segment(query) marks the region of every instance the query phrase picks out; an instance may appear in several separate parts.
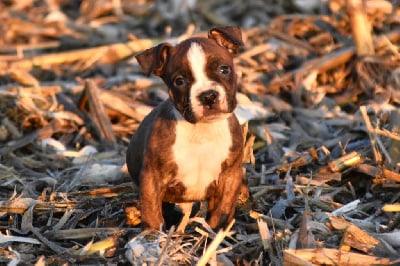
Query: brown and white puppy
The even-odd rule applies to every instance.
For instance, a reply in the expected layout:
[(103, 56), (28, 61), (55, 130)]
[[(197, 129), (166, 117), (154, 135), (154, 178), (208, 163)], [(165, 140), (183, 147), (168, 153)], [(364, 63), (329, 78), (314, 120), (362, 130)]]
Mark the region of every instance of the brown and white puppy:
[(180, 204), (208, 200), (207, 221), (213, 229), (221, 228), (233, 219), (236, 202), (242, 182), (243, 135), (241, 127), (233, 111), (236, 106), (237, 77), (233, 62), (233, 57), (242, 45), (241, 30), (236, 27), (211, 28), (207, 38), (190, 38), (173, 47), (170, 43), (162, 43), (135, 56), (146, 75), (154, 74), (161, 77), (167, 86), (170, 98), (158, 106), (145, 118), (132, 138), (127, 151), (127, 164), (129, 173), (140, 189), (142, 227), (158, 229), (164, 224), (162, 207), (164, 202)]

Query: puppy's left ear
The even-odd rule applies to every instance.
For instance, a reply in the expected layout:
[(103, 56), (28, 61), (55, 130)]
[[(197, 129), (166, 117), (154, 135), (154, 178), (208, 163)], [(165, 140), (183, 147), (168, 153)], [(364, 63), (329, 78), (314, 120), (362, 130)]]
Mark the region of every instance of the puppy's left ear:
[(243, 46), (242, 35), (240, 28), (235, 26), (224, 26), (226, 27), (221, 27), (213, 28), (209, 31), (208, 36), (209, 38), (213, 39), (220, 45), (226, 48), (229, 52), (233, 54), (237, 54), (239, 50), (240, 47)]

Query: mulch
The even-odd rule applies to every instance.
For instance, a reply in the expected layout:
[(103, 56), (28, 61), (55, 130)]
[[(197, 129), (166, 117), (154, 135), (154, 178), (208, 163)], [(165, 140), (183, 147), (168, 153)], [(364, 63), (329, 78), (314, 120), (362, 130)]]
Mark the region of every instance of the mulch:
[[(0, 264), (17, 265), (92, 265), (97, 264), (146, 265), (218, 265), (393, 265), (400, 262), (400, 172), (400, 53), (400, 10), (398, 3), (381, 0), (364, 1), (360, 12), (360, 1), (249, 1), (231, 0), (207, 1), (85, 0), (79, 1), (25, 0), (0, 2), (0, 173)], [(168, 95), (160, 78), (144, 76), (133, 55), (162, 41), (175, 43), (194, 34), (205, 35), (208, 29), (219, 25), (237, 25), (242, 28), (245, 46), (235, 60), (240, 78), (238, 115), (243, 123), (246, 137), (246, 157), (244, 162), (251, 198), (240, 197), (234, 223), (220, 232), (213, 232), (200, 216), (192, 218), (185, 233), (140, 231), (140, 200), (124, 166), (126, 149), (130, 138), (145, 115)]]

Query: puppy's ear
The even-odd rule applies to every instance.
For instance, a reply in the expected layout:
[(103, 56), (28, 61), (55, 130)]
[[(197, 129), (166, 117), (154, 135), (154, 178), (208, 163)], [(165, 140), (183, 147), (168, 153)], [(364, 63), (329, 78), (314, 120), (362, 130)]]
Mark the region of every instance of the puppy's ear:
[(148, 49), (140, 53), (135, 56), (144, 73), (148, 76), (153, 73), (158, 76), (162, 74), (164, 66), (167, 60), (169, 55), (172, 48), (172, 45), (168, 43), (162, 43), (154, 47)]
[(220, 45), (226, 48), (230, 53), (235, 54), (238, 52), (240, 47), (243, 46), (242, 35), (240, 28), (235, 26), (227, 26), (225, 27), (221, 27), (213, 28), (209, 31), (208, 36), (209, 38), (213, 39)]

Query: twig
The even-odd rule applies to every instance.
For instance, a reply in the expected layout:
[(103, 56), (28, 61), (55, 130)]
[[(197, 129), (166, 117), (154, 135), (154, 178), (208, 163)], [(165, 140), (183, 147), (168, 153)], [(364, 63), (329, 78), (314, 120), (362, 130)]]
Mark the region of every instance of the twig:
[(385, 157), (386, 161), (389, 165), (392, 165), (393, 161), (390, 155), (382, 141), (376, 134), (374, 130), (374, 137), (378, 146)]
[(397, 134), (395, 134), (385, 129), (381, 129), (378, 128), (374, 129), (374, 133), (378, 134), (391, 139), (398, 141), (400, 141), (400, 136)]
[(277, 38), (290, 44), (306, 50), (306, 51), (310, 53), (314, 53), (317, 51), (316, 50), (313, 46), (306, 42), (298, 39), (285, 33), (273, 30), (271, 28), (267, 28), (267, 33), (272, 35)]
[(34, 228), (31, 229), (32, 233), (45, 245), (53, 251), (57, 253), (59, 255), (63, 254), (68, 253), (66, 249), (60, 246), (54, 242), (50, 241), (41, 234), (39, 229), (34, 227)]
[(251, 212), (250, 210), (249, 216), (254, 219), (258, 219), (262, 218), (264, 220), (269, 224), (280, 229), (293, 229), (293, 226), (288, 222), (275, 218), (264, 215), (252, 210)]
[(352, 152), (347, 154), (339, 158), (329, 162), (328, 165), (331, 171), (334, 172), (340, 172), (350, 167), (358, 166), (361, 162), (362, 164), (363, 159), (361, 154), (355, 151)]
[(389, 136), (394, 136), (398, 137), (397, 139), (390, 137), (388, 138), (392, 138), (389, 141), (388, 153), (392, 161), (390, 166), (394, 169), (398, 168), (400, 166), (398, 163), (400, 160), (400, 135), (399, 137), (400, 129), (400, 111), (398, 109), (391, 111), (390, 116), (389, 127), (391, 131), (392, 132), (386, 131), (384, 131), (389, 133)]
[(216, 250), (221, 242), (223, 241), (225, 237), (229, 235), (230, 230), (233, 225), (235, 220), (233, 219), (230, 223), (226, 228), (227, 229), (219, 231), (210, 245), (207, 249), (204, 254), (200, 259), (197, 264), (197, 266), (205, 266), (210, 259), (216, 252)]
[[(126, 230), (127, 229), (121, 229), (114, 227), (107, 227), (103, 228), (78, 228), (72, 229), (54, 230), (48, 231), (44, 233), (44, 236), (54, 240), (79, 239), (86, 239), (95, 237), (100, 235), (105, 236), (110, 236), (119, 234), (123, 234)], [(133, 227), (131, 231), (135, 231)]]
[(107, 114), (104, 106), (100, 99), (100, 95), (99, 90), (93, 80), (87, 80), (85, 84), (85, 88), (86, 92), (85, 95), (88, 102), (90, 112), (92, 113), (94, 121), (100, 131), (101, 139), (100, 141), (106, 140), (105, 145), (116, 149), (116, 139), (111, 124), (111, 122)]
[(374, 134), (374, 130), (370, 122), (370, 120), (367, 113), (366, 106), (360, 106), (360, 111), (364, 120), (366, 127), (370, 140), (374, 155), (375, 160), (378, 165), (380, 165), (382, 161), (382, 157), (377, 148), (376, 135)]
[(350, 22), (352, 29), (353, 37), (355, 44), (356, 48), (356, 52), (358, 56), (366, 55), (370, 55), (374, 54), (374, 48), (371, 33), (371, 26), (366, 16), (365, 8), (363, 0), (347, 0), (347, 12), (349, 16)]
[[(290, 80), (293, 76), (298, 75), (302, 76), (315, 70), (319, 73), (322, 73), (339, 66), (349, 61), (356, 51), (355, 47), (351, 46), (352, 47), (345, 47), (341, 49), (332, 52), (326, 55), (308, 61), (298, 68), (272, 81), (271, 84), (277, 84), (283, 82), (281, 81)], [(382, 46), (387, 45), (388, 40), (391, 42), (397, 42), (400, 38), (400, 30), (394, 30), (394, 31), (381, 35), (374, 40), (374, 45), (377, 50)]]
[(157, 266), (162, 266), (165, 259), (168, 254), (168, 247), (171, 241), (172, 236), (175, 231), (175, 227), (173, 226), (172, 226), (169, 231), (165, 242), (159, 258), (158, 261)]
[(386, 204), (382, 207), (382, 211), (387, 212), (400, 212), (400, 203), (395, 203), (393, 204)]
[[(53, 48), (56, 48), (60, 46), (60, 42), (58, 41), (49, 41), (45, 42), (38, 43), (18, 44), (3, 45), (0, 47), (0, 53), (18, 53), (26, 51), (37, 50)], [(7, 58), (6, 56), (1, 55), (0, 57), (0, 61)], [(15, 58), (21, 59), (17, 56)]]
[(62, 130), (62, 123), (60, 120), (54, 119), (56, 120), (52, 120), (49, 124), (44, 126), (44, 127), (24, 136), (17, 140), (8, 142), (4, 147), (0, 148), (0, 155), (4, 155), (23, 147), (31, 143), (38, 138), (46, 138), (61, 130)]
[(124, 43), (119, 43), (92, 48), (58, 53), (40, 55), (30, 58), (13, 61), (4, 62), (10, 68), (32, 69), (34, 67), (40, 67), (44, 68), (56, 65), (72, 63), (78, 61), (84, 61), (89, 60), (99, 54), (104, 54), (104, 57), (97, 62), (104, 64), (111, 64), (126, 58), (135, 53), (145, 49), (153, 45), (158, 41), (155, 40), (144, 39), (142, 40), (136, 40)]
[(383, 177), (389, 180), (395, 181), (396, 182), (400, 182), (400, 174), (394, 172), (386, 169), (382, 169), (382, 171), (381, 172)]

